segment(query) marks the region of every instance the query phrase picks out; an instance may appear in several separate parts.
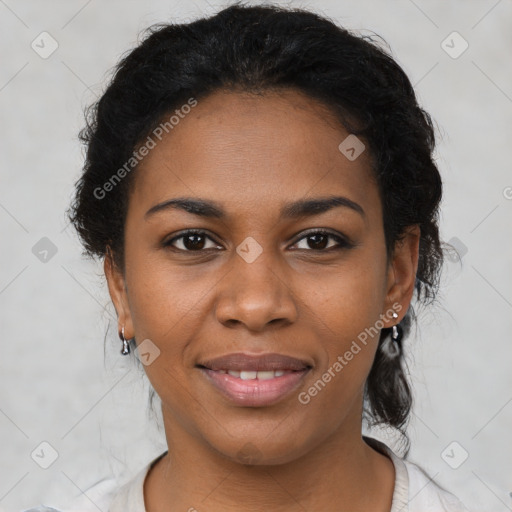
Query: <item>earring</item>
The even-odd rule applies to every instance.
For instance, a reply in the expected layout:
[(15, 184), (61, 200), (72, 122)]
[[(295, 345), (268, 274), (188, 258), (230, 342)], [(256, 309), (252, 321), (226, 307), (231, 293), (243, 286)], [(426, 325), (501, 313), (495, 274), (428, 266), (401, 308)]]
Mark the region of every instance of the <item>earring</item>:
[[(401, 326), (399, 325), (401, 324), (397, 324), (393, 326), (392, 327), (392, 341), (396, 343), (400, 343), (401, 340), (403, 335), (403, 331)], [(398, 317), (398, 315), (394, 310), (392, 314), (393, 319), (399, 318)]]
[(400, 344), (401, 340), (403, 336), (403, 330), (399, 323), (397, 324), (392, 327), (392, 341), (396, 343), (396, 344)]
[(121, 354), (123, 355), (127, 355), (130, 353), (130, 349), (128, 340), (125, 338), (124, 333), (124, 325), (121, 330), (119, 332), (119, 337), (121, 340), (123, 344), (123, 349), (122, 347)]

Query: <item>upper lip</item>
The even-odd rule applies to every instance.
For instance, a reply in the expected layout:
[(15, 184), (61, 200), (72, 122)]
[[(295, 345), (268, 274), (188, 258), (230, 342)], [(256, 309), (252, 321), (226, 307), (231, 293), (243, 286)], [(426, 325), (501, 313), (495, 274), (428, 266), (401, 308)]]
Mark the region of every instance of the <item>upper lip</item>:
[(232, 353), (216, 358), (202, 361), (197, 365), (212, 370), (233, 370), (264, 371), (287, 370), (298, 371), (310, 368), (312, 365), (306, 361), (289, 356), (276, 353), (270, 353), (255, 355), (240, 353)]

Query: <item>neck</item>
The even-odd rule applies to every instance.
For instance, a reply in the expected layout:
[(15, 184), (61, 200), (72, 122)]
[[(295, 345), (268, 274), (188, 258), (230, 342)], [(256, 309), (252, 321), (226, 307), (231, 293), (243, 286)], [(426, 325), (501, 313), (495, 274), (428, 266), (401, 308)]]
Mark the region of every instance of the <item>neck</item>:
[(144, 492), (147, 512), (168, 511), (171, 502), (174, 510), (239, 512), (242, 503), (244, 511), (253, 512), (269, 509), (278, 512), (313, 510), (357, 512), (361, 511), (390, 512), (395, 476), (392, 461), (366, 444), (361, 435), (361, 423), (355, 422), (354, 428), (341, 428), (314, 448), (290, 462), (281, 464), (256, 465), (242, 464), (228, 458), (215, 451), (208, 445), (171, 421), (164, 413), (164, 421), (169, 450), (151, 469), (146, 478)]

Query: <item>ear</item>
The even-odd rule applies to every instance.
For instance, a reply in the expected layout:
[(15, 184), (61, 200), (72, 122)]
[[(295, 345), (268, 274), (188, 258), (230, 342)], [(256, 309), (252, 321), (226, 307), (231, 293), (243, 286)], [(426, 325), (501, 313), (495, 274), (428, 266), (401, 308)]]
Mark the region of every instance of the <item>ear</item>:
[(130, 339), (134, 337), (133, 323), (128, 301), (126, 283), (122, 272), (115, 263), (112, 252), (109, 247), (105, 255), (104, 262), (104, 271), (108, 286), (110, 296), (115, 308), (118, 319), (118, 332), (124, 325), (125, 338)]
[[(387, 285), (386, 306), (385, 312), (392, 308), (399, 314), (398, 319), (393, 319), (391, 325), (399, 323), (405, 315), (409, 307), (414, 290), (415, 285), (419, 254), (419, 245), (421, 232), (419, 225), (412, 225), (407, 228), (402, 239), (398, 240), (395, 244), (394, 250), (389, 264)], [(398, 308), (397, 304), (403, 307)]]

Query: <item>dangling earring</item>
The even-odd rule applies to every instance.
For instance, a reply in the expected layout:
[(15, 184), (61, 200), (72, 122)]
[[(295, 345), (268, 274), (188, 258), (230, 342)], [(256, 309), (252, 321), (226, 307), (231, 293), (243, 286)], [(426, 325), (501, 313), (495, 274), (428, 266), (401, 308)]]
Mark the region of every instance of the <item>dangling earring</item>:
[(392, 341), (399, 345), (403, 336), (403, 330), (399, 323), (397, 324), (392, 327)]
[(119, 337), (121, 340), (123, 344), (123, 349), (122, 347), (121, 354), (123, 355), (127, 355), (130, 353), (130, 349), (128, 340), (125, 338), (124, 333), (124, 325), (121, 330), (119, 332)]
[[(380, 346), (381, 351), (385, 354), (388, 359), (393, 360), (401, 355), (401, 347), (400, 342), (403, 333), (402, 328), (399, 324), (395, 324), (397, 325), (392, 326), (392, 332), (387, 335)], [(398, 318), (398, 314), (394, 311), (392, 315), (394, 319)]]
[[(403, 336), (403, 330), (400, 324), (395, 324), (397, 325), (392, 326), (392, 333), (391, 340), (399, 345)], [(398, 314), (395, 312), (393, 312), (392, 316), (394, 319), (398, 318)]]

